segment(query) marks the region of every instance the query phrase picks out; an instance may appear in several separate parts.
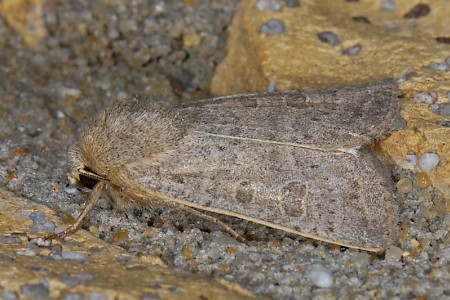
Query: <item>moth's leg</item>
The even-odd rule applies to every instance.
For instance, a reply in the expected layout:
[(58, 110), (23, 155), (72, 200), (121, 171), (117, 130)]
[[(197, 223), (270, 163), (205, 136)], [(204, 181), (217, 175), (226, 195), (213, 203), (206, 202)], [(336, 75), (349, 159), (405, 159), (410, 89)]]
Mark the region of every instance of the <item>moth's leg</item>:
[(190, 213), (204, 219), (217, 225), (227, 232), (233, 237), (240, 242), (245, 243), (247, 243), (246, 239), (244, 238), (239, 234), (232, 228), (224, 223), (218, 219), (203, 213), (192, 208), (187, 206), (182, 206), (181, 208), (189, 213)]
[(128, 209), (134, 208), (137, 206), (139, 206), (132, 197), (125, 193), (118, 187), (112, 186), (114, 185), (109, 185), (107, 191), (107, 193), (114, 204), (114, 207), (119, 209), (120, 210), (124, 211)]
[(45, 237), (45, 239), (55, 239), (63, 237), (74, 232), (80, 228), (83, 221), (86, 216), (92, 209), (99, 198), (103, 189), (105, 183), (103, 180), (99, 180), (94, 187), (89, 200), (88, 201), (85, 205), (84, 209), (74, 223), (63, 231), (59, 233), (55, 234), (51, 234)]

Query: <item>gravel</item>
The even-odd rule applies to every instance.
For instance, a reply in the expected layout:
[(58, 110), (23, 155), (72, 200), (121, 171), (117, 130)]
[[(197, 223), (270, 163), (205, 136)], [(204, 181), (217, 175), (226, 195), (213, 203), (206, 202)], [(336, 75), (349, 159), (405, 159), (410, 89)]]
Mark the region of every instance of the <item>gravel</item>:
[(434, 104), (437, 98), (437, 94), (434, 92), (421, 92), (413, 95), (413, 99), (414, 103), (420, 104), (423, 103), (428, 104)]
[(73, 260), (77, 260), (79, 261), (83, 260), (86, 256), (86, 254), (78, 252), (72, 251), (63, 251), (61, 255), (63, 259)]
[(282, 33), (285, 31), (285, 27), (284, 23), (280, 20), (274, 19), (272, 19), (261, 25), (261, 32), (269, 35)]
[(341, 42), (339, 38), (335, 33), (331, 32), (322, 32), (318, 34), (318, 37), (321, 42), (335, 46), (339, 45)]
[(353, 46), (348, 48), (343, 51), (343, 54), (349, 56), (353, 56), (357, 55), (361, 52), (362, 48), (362, 46), (361, 44), (357, 44)]
[[(22, 46), (19, 36), (0, 19), (0, 36), (2, 45), (0, 71), (0, 184), (10, 190), (53, 208), (63, 217), (76, 217), (87, 198), (86, 193), (67, 186), (67, 153), (83, 120), (115, 100), (136, 98), (152, 100), (160, 98), (175, 102), (186, 102), (209, 96), (210, 80), (216, 66), (223, 57), (226, 32), (238, 1), (200, 0), (191, 6), (189, 1), (145, 1), (141, 0), (104, 2), (75, 0), (67, 1), (48, 0), (45, 5), (44, 16), (48, 35), (35, 51)], [(131, 211), (120, 212), (103, 197), (86, 220), (84, 229), (93, 228), (96, 236), (111, 243), (117, 232), (127, 232), (127, 238), (118, 240), (117, 245), (129, 250), (130, 254), (143, 253), (161, 257), (166, 264), (208, 277), (223, 278), (240, 284), (258, 295), (279, 299), (306, 298), (352, 298), (357, 295), (361, 298), (420, 298), (437, 299), (450, 294), (448, 265), (450, 258), (448, 229), (450, 221), (436, 192), (430, 187), (420, 190), (413, 181), (408, 193), (398, 195), (401, 206), (400, 216), (402, 233), (396, 248), (390, 248), (385, 257), (321, 243), (229, 217), (219, 217), (249, 240), (249, 245), (239, 243), (214, 225), (174, 209), (152, 207), (136, 214)], [(44, 298), (49, 296), (49, 286), (43, 283), (22, 285), (21, 293), (31, 298)], [(51, 257), (84, 260), (86, 255), (80, 252), (65, 252), (56, 246), (51, 248)], [(43, 231), (52, 228), (43, 215), (24, 211)], [(337, 46), (341, 42), (335, 33), (324, 32), (318, 37), (322, 42)], [(396, 180), (415, 176), (403, 170), (394, 170)], [(432, 95), (424, 93), (417, 103), (434, 103)], [(76, 281), (91, 280), (87, 273), (69, 276)], [(395, 1), (382, 1), (384, 11), (395, 9)], [(104, 294), (92, 292), (89, 299), (106, 299)], [(2, 236), (3, 243), (15, 241)], [(121, 261), (125, 265), (129, 260), (124, 255)], [(69, 293), (67, 297), (76, 299), (77, 295)]]

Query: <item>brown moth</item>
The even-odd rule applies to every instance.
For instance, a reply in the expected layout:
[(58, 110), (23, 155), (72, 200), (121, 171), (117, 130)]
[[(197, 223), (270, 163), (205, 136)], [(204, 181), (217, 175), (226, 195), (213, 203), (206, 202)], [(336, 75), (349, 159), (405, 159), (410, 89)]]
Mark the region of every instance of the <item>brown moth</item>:
[(239, 218), (310, 238), (348, 247), (377, 252), (382, 251), (396, 240), (398, 207), (393, 191), (390, 173), (370, 150), (371, 142), (384, 136), (399, 124), (400, 101), (396, 87), (388, 81), (365, 86), (320, 90), (229, 96), (205, 100), (170, 109), (164, 109), (127, 103), (117, 103), (87, 122), (80, 133), (77, 144), (70, 152), (72, 179), (84, 181), (90, 178), (95, 185), (90, 200), (75, 224), (63, 232), (51, 237), (60, 237), (77, 229), (104, 189), (119, 208), (147, 207), (153, 204), (175, 205), (218, 224), (239, 240), (245, 240), (231, 228), (203, 212), (212, 212)]

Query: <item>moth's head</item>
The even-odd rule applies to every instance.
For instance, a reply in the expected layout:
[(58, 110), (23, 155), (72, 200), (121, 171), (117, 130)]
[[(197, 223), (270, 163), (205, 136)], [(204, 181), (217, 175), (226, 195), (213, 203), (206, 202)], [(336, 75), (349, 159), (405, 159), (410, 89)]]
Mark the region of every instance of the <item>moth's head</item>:
[(97, 174), (85, 164), (81, 153), (79, 148), (76, 146), (69, 150), (69, 162), (70, 170), (69, 168), (68, 178), (71, 184), (78, 186), (84, 187), (85, 188), (92, 189), (98, 181), (107, 179)]

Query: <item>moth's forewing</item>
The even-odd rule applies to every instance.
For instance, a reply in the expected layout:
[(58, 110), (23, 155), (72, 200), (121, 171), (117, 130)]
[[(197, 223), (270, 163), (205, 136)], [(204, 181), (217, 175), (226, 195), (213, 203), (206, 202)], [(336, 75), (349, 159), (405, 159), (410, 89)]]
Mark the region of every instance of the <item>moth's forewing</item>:
[(377, 251), (384, 249), (397, 238), (397, 205), (386, 170), (373, 155), (366, 150), (357, 150), (376, 137), (382, 136), (395, 125), (400, 105), (396, 90), (390, 84), (382, 83), (366, 87), (335, 90), (226, 97), (204, 101), (179, 109), (178, 112), (190, 126), (188, 133), (179, 149), (168, 159), (161, 160), (158, 170), (145, 168), (133, 171), (142, 186), (152, 190), (167, 198), (195, 207), (237, 217), (316, 239), (356, 248)]
[(167, 196), (200, 205), (205, 209), (238, 217), (305, 236), (347, 246), (377, 251), (384, 248), (395, 240), (397, 207), (386, 178), (376, 160), (372, 155), (366, 152), (360, 157), (345, 153), (310, 150), (290, 145), (276, 144), (255, 141), (237, 140), (198, 133), (190, 136), (184, 152), (177, 153), (172, 159), (162, 163), (157, 174), (150, 174), (143, 170), (140, 184)]
[(185, 118), (193, 130), (223, 135), (266, 140), (329, 148), (351, 148), (358, 147), (384, 135), (396, 127), (399, 120), (400, 100), (398, 96), (398, 89), (389, 81), (360, 87), (350, 87), (339, 89), (329, 89), (317, 91), (294, 91), (282, 93), (273, 93), (249, 95), (229, 96), (195, 102), (179, 109), (179, 114)]

